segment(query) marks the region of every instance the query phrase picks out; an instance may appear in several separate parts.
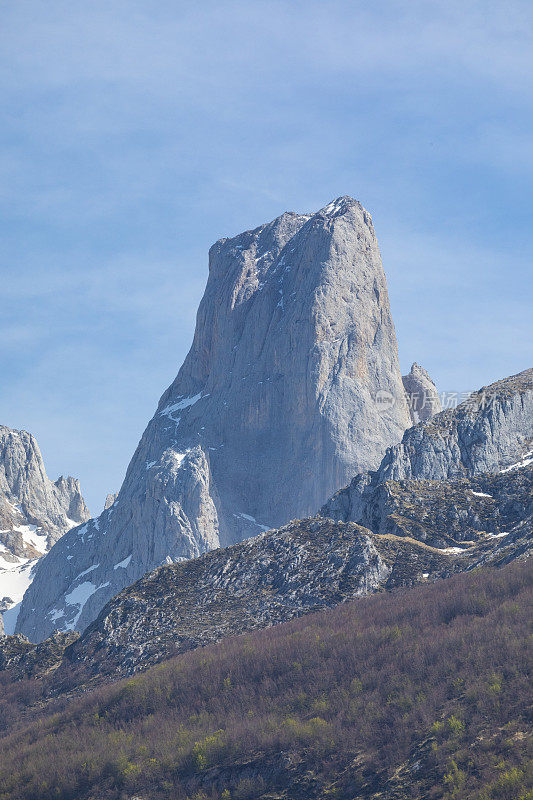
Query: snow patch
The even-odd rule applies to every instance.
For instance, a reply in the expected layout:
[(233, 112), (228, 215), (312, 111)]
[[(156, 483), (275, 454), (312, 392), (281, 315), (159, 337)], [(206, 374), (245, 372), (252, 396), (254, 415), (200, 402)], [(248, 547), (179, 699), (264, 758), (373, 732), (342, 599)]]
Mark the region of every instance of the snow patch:
[(76, 580), (84, 576), (92, 571), (96, 569), (100, 566), (99, 563), (90, 567), (78, 575), (75, 579)]
[(529, 465), (529, 464), (533, 463), (533, 450), (525, 454), (520, 461), (501, 470), (500, 469), (500, 473), (505, 473), (515, 469), (519, 469)]
[(265, 532), (273, 529), (260, 523), (253, 517), (247, 514), (243, 513), (234, 513), (233, 515), (234, 517), (243, 519), (252, 523), (259, 528), (261, 532)]
[(13, 606), (9, 610), (5, 611), (3, 615), (4, 631), (6, 635), (14, 635), (16, 625), (22, 602), (22, 601)]
[(16, 566), (12, 566), (8, 569), (0, 569), (0, 595), (3, 597), (8, 597), (12, 600), (14, 605), (3, 614), (4, 626), (6, 634), (13, 635), (18, 616), (23, 595), (31, 583), (33, 578), (33, 571), (38, 559), (30, 560), (22, 559)]
[(65, 616), (65, 612), (63, 610), (59, 610), (55, 608), (47, 614), (52, 622), (56, 622), (59, 619)]
[(24, 525), (13, 526), (13, 530), (21, 533), (24, 544), (35, 548), (40, 554), (44, 554), (47, 550), (47, 545), (48, 539), (47, 535), (38, 531), (42, 530), (35, 525), (23, 524)]
[(336, 213), (341, 210), (343, 203), (343, 198), (339, 198), (333, 201), (326, 206), (323, 210), (326, 214), (332, 214)]
[(492, 498), (492, 495), (481, 492), (477, 492), (473, 490), (470, 490), (473, 496), (481, 497)]
[(89, 581), (85, 581), (70, 592), (65, 595), (65, 601), (67, 605), (74, 606), (78, 606), (78, 610), (73, 619), (65, 625), (64, 630), (73, 630), (78, 622), (84, 607), (90, 597), (100, 589), (110, 585), (109, 581), (98, 586)]
[(114, 565), (113, 569), (115, 570), (119, 568), (123, 568), (126, 569), (131, 561), (132, 557), (133, 554), (130, 554), (130, 555), (120, 562), (115, 565)]
[[(166, 416), (173, 421), (179, 423), (180, 418), (176, 418), (172, 415), (177, 411), (182, 410), (193, 405), (202, 398), (202, 394), (198, 393), (197, 395), (191, 397), (187, 397), (167, 406), (159, 412), (159, 415)], [(210, 395), (204, 395), (204, 397), (208, 397)]]

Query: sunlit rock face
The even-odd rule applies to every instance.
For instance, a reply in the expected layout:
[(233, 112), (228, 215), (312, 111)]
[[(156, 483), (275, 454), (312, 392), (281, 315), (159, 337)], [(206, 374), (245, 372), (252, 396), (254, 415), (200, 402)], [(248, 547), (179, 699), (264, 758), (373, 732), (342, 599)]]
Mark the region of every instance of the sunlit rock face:
[[(370, 215), (357, 201), (343, 196), (314, 214), (286, 213), (266, 225), (216, 243), (210, 250), (208, 283), (199, 308), (192, 347), (173, 384), (167, 389), (135, 452), (117, 499), (99, 518), (72, 532), (57, 545), (39, 568), (21, 609), (18, 630), (34, 641), (46, 637), (54, 628), (83, 630), (112, 595), (158, 565), (194, 557), (210, 549), (235, 543), (267, 529), (316, 512), (322, 503), (358, 471), (378, 467), (386, 447), (399, 441), (410, 420), (403, 388), (384, 272)], [(377, 403), (376, 397), (388, 397), (388, 404)]]
[(67, 530), (88, 519), (90, 515), (81, 494), (79, 482), (71, 477), (61, 477), (54, 483), (47, 477), (42, 457), (36, 440), (30, 433), (0, 426), (0, 630), (3, 624), (1, 615), (5, 613), (5, 628), (7, 633), (13, 633), (21, 599), (34, 575), (36, 563)]
[(402, 378), (413, 425), (421, 421), (425, 421), (441, 411), (442, 407), (437, 388), (426, 370), (415, 362), (412, 365), (410, 372)]

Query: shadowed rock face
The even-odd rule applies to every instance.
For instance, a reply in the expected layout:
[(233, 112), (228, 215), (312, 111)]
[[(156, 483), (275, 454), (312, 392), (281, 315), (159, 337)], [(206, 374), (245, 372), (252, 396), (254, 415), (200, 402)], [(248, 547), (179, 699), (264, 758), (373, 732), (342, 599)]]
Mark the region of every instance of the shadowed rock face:
[(90, 515), (81, 494), (79, 482), (71, 477), (61, 477), (54, 483), (47, 477), (42, 457), (35, 438), (27, 432), (0, 426), (0, 614), (7, 612), (6, 629), (12, 633), (13, 616), (25, 590), (31, 580), (36, 561), (69, 529), (88, 519)]
[(391, 481), (418, 479), (433, 481), (468, 478), (486, 473), (495, 473), (509, 469), (520, 469), (523, 457), (529, 454), (533, 440), (533, 368), (482, 388), (455, 409), (446, 410), (406, 431), (401, 442), (388, 449), (378, 470), (357, 475), (348, 486), (336, 493), (321, 509), (321, 514), (334, 519), (359, 522), (375, 530), (380, 529), (384, 494), (383, 485)]
[[(387, 446), (399, 441), (410, 420), (398, 364), (396, 340), (389, 307), (385, 277), (370, 216), (357, 201), (344, 196), (315, 214), (287, 213), (268, 224), (230, 239), (222, 239), (210, 249), (208, 284), (199, 308), (193, 345), (175, 381), (165, 393), (136, 450), (117, 500), (97, 519), (69, 534), (47, 557), (23, 603), (18, 630), (37, 641), (55, 629), (83, 629), (115, 593), (159, 564), (194, 557), (208, 550), (237, 542), (293, 518), (309, 515), (357, 471), (377, 467)], [(384, 409), (375, 400), (380, 390), (396, 401)]]

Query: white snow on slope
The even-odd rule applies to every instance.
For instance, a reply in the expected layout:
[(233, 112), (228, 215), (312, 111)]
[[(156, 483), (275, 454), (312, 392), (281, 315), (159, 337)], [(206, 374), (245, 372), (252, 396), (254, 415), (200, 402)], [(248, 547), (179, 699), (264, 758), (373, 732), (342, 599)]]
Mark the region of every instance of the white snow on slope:
[[(7, 611), (3, 612), (4, 628), (6, 634), (13, 635), (23, 595), (33, 580), (35, 566), (40, 559), (36, 558), (30, 559), (22, 557), (12, 556), (14, 560), (9, 560), (5, 557), (9, 551), (5, 546), (0, 545), (0, 600), (5, 597), (10, 598), (13, 604)], [(21, 534), (24, 545), (31, 547), (40, 555), (44, 555), (48, 550), (48, 537), (41, 527), (23, 521), (20, 525), (13, 525), (12, 530)], [(6, 500), (15, 513), (26, 519), (22, 506), (19, 502)], [(68, 518), (71, 527), (76, 527), (80, 524)], [(91, 567), (88, 572), (96, 567)], [(82, 573), (78, 578), (86, 574)]]
[(127, 567), (131, 561), (132, 557), (133, 554), (131, 554), (122, 561), (114, 565), (113, 569), (115, 570), (119, 568), (127, 568)]
[(533, 450), (525, 454), (520, 461), (501, 470), (500, 471), (501, 473), (505, 473), (515, 469), (519, 469), (529, 465), (529, 464), (533, 463)]
[(477, 492), (473, 490), (470, 490), (473, 496), (481, 497), (492, 498), (492, 495), (481, 492)]
[[(5, 634), (13, 635), (23, 595), (33, 579), (33, 569), (37, 563), (38, 559), (31, 560), (21, 559), (18, 564), (11, 564), (8, 569), (4, 569), (0, 568), (0, 600), (4, 597), (8, 597), (13, 601), (14, 605), (3, 613)], [(1, 559), (0, 564), (9, 563)]]
[[(172, 416), (175, 412), (182, 410), (195, 404), (202, 396), (201, 392), (195, 396), (184, 398), (175, 403), (171, 404), (167, 406), (158, 413), (162, 416), (166, 416), (175, 422), (179, 422), (179, 418)], [(206, 398), (208, 395), (204, 395)]]
[(78, 575), (75, 579), (76, 580), (77, 580), (82, 577), (94, 570), (98, 568), (99, 564), (100, 563), (93, 565)]
[[(74, 618), (64, 626), (64, 630), (73, 630), (79, 619), (86, 603), (93, 594), (100, 589), (109, 585), (109, 582), (104, 583), (97, 587), (95, 584), (89, 581), (85, 581), (70, 592), (64, 596), (67, 605), (78, 606), (77, 612)], [(60, 617), (54, 617), (55, 620)]]
[(237, 518), (245, 519), (250, 522), (257, 526), (262, 532), (266, 532), (273, 529), (271, 527), (263, 525), (263, 524), (258, 522), (255, 518), (247, 514), (243, 513), (237, 513), (233, 515)]

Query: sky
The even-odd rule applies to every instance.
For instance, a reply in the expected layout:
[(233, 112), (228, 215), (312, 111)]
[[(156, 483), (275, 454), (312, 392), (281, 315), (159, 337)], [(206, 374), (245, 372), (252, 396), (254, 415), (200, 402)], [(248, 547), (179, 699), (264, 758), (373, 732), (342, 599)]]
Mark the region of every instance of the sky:
[(469, 391), (531, 366), (531, 289), (533, 185), (533, 5), (530, 1), (350, 0), (205, 0), (201, 3), (160, 0), (16, 0), (3, 1), (0, 37), (0, 361), (1, 367), (0, 424), (31, 431), (38, 439), (50, 478), (69, 473), (79, 478), (92, 514), (100, 513), (106, 494), (119, 489), (128, 463), (161, 394), (174, 378), (191, 342), (197, 306), (207, 279), (207, 251), (213, 241), (257, 226), (286, 211), (316, 211), (341, 194), (356, 197), (372, 214), (387, 277), (403, 372), (416, 360), (430, 372), (440, 391)]

